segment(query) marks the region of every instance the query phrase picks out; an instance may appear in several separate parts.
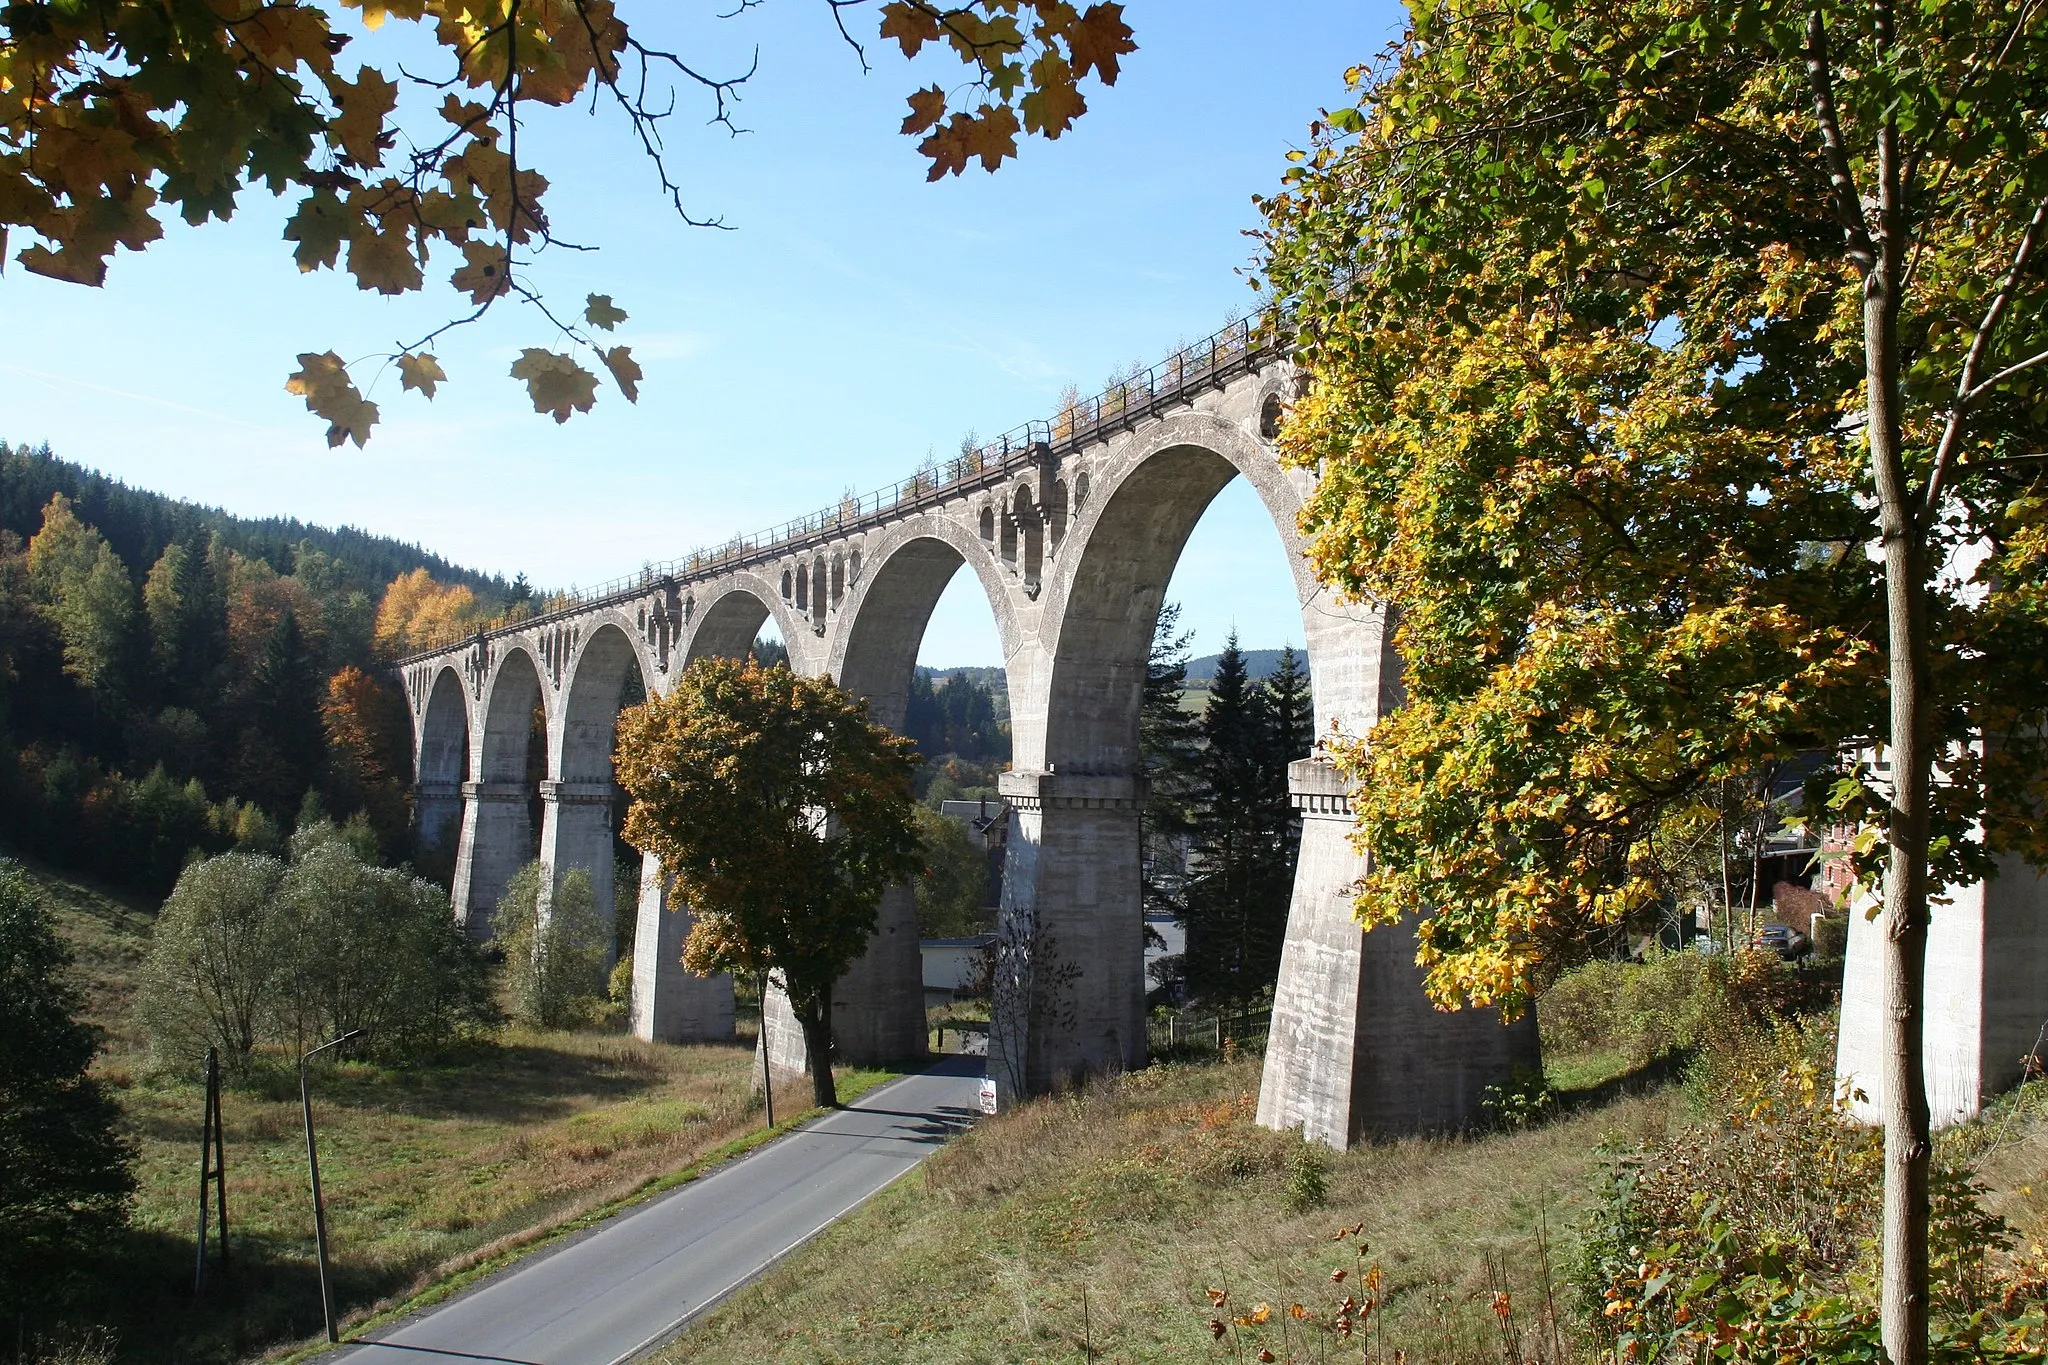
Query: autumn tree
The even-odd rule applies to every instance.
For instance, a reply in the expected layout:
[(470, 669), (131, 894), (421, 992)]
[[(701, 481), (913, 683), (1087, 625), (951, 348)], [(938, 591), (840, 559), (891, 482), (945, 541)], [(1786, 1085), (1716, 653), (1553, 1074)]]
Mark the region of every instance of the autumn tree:
[(134, 615), (134, 586), (123, 563), (102, 535), (78, 521), (67, 498), (55, 494), (46, 508), (42, 527), (27, 545), (27, 567), (38, 603), (62, 637), (65, 671), (95, 694), (114, 693), (121, 687), (127, 659), (127, 638)]
[(1418, 957), (1439, 1000), (1521, 1004), (1585, 939), (1656, 893), (1655, 830), (1712, 804), (1717, 785), (1797, 754), (1870, 739), (1877, 752), (1809, 789), (1809, 812), (1865, 826), (1858, 870), (1881, 885), (1886, 1018), (1883, 1338), (1895, 1363), (1926, 1360), (1928, 1115), (1920, 1063), (1929, 884), (1979, 879), (2000, 850), (2048, 860), (2043, 808), (2048, 659), (2043, 592), (2048, 278), (2039, 266), (2048, 201), (2048, 12), (2026, 0), (1806, 4), (1418, 0), (1409, 32), (1377, 67), (1350, 72), (1357, 104), (1324, 114), (1268, 211), (1267, 282), (1284, 305), (1310, 385), (1282, 431), (1287, 458), (1324, 472), (1307, 514), (1318, 572), (1341, 589), (1397, 604), (1409, 701), (1372, 732), (1339, 745), (1373, 863), (1358, 904), (1369, 925), (1419, 916)]
[(832, 986), (868, 945), (883, 892), (923, 870), (923, 851), (913, 813), (914, 745), (867, 719), (864, 704), (829, 681), (743, 660), (706, 659), (689, 667), (671, 690), (621, 714), (618, 730), (617, 778), (633, 800), (624, 828), (628, 842), (657, 856), (672, 879), (673, 897), (696, 917), (683, 954), (686, 967), (705, 976), (725, 971), (780, 984), (803, 1031), (817, 1104), (837, 1104), (832, 1071)]
[(325, 733), (330, 783), (343, 807), (366, 811), (384, 849), (391, 853), (404, 846), (411, 816), (407, 794), (411, 767), (411, 727), (403, 695), (391, 685), (349, 664), (329, 678), (321, 713)]
[(467, 586), (438, 584), (424, 568), (417, 568), (393, 580), (385, 590), (377, 608), (373, 638), (377, 648), (389, 657), (398, 657), (415, 650), (449, 644), (482, 622), (474, 593)]
[[(663, 133), (684, 89), (698, 93), (711, 121), (734, 131), (733, 100), (749, 73), (711, 74), (632, 31), (612, 0), (229, 0), (167, 8), (153, 0), (110, 0), (100, 4), (26, 3), (0, 9), (0, 251), (11, 229), (19, 266), (58, 280), (101, 286), (117, 247), (146, 250), (171, 212), (193, 225), (232, 216), (243, 193), (259, 187), (293, 202), (284, 236), (301, 271), (345, 268), (363, 290), (396, 296), (426, 289), (429, 267), (446, 274), (459, 314), (373, 362), (396, 367), (402, 389), (431, 398), (447, 377), (431, 348), (440, 336), (512, 297), (536, 309), (552, 345), (525, 347), (510, 368), (537, 410), (561, 420), (593, 406), (601, 370), (631, 402), (642, 373), (629, 348), (607, 337), (626, 316), (609, 295), (591, 293), (576, 311), (547, 303), (533, 279), (534, 259), (554, 245), (546, 176), (525, 157), (519, 132), (537, 110), (587, 100), (621, 115), (630, 144), (646, 155), (661, 195), (686, 224), (710, 224), (690, 211)], [(965, 64), (971, 79), (950, 91), (938, 83), (912, 94), (902, 131), (918, 136), (934, 180), (976, 161), (991, 170), (1016, 152), (1019, 133), (1058, 138), (1085, 109), (1084, 80), (1113, 84), (1132, 43), (1118, 4), (1038, 0), (887, 0), (876, 7), (880, 35), (910, 57), (934, 47)], [(364, 440), (380, 414), (337, 353), (306, 351), (287, 384), (328, 427), (329, 444)], [(398, 63), (406, 40), (385, 28), (415, 28), (434, 45), (431, 59)], [(858, 52), (846, 22), (857, 0), (834, 0), (828, 10)], [(349, 60), (358, 43), (373, 60)]]

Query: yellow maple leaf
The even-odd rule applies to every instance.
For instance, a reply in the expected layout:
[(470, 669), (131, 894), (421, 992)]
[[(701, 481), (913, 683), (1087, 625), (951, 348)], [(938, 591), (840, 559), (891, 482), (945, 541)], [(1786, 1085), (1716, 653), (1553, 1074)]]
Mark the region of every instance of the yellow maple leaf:
[(628, 346), (621, 345), (598, 352), (621, 390), (630, 402), (637, 402), (637, 385), (643, 374), (641, 368), (631, 356)]
[(434, 397), (437, 383), (446, 381), (447, 377), (436, 357), (429, 353), (410, 354), (400, 355), (397, 363), (400, 371), (402, 387), (407, 390), (419, 390), (430, 400)]
[(360, 447), (364, 445), (370, 429), (378, 419), (378, 406), (363, 398), (348, 374), (346, 365), (336, 353), (331, 351), (323, 353), (302, 353), (297, 357), (301, 368), (287, 379), (287, 391), (304, 398), (310, 411), (330, 422), (327, 438), (331, 448), (351, 439)]
[(569, 357), (540, 348), (525, 348), (510, 369), (511, 377), (525, 381), (536, 412), (552, 414), (558, 423), (565, 423), (572, 411), (589, 411), (595, 400), (596, 377)]

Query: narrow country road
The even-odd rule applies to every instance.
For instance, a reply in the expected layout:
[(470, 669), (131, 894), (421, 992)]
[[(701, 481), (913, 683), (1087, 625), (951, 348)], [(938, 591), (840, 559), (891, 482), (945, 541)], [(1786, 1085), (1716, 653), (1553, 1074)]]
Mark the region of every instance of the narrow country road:
[(378, 1330), (375, 1340), (352, 1343), (330, 1359), (358, 1365), (467, 1361), (520, 1365), (616, 1365), (652, 1348), (705, 1308), (752, 1279), (784, 1253), (883, 1188), (968, 1125), (976, 1111), (982, 1058), (949, 1056), (925, 1071), (880, 1087), (846, 1109), (830, 1114), (714, 1172), (617, 1216), (556, 1248), (530, 1257), (424, 1313)]

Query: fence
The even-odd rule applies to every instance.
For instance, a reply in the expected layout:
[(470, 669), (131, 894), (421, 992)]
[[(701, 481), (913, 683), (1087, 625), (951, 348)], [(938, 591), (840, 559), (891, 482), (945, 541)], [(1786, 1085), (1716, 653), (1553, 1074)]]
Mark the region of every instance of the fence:
[(1183, 1050), (1221, 1050), (1226, 1040), (1240, 1046), (1263, 1045), (1271, 1026), (1271, 1009), (1226, 1015), (1202, 1015), (1179, 1013), (1148, 1019), (1148, 1049), (1153, 1054)]

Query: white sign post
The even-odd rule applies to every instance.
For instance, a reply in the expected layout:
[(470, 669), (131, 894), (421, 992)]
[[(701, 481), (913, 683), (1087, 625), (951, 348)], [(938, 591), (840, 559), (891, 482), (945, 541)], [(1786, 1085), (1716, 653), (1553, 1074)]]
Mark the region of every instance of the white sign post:
[(996, 1080), (991, 1077), (984, 1077), (981, 1081), (979, 1093), (979, 1109), (981, 1114), (991, 1116), (998, 1114), (998, 1098)]

